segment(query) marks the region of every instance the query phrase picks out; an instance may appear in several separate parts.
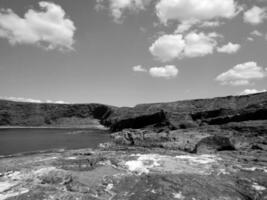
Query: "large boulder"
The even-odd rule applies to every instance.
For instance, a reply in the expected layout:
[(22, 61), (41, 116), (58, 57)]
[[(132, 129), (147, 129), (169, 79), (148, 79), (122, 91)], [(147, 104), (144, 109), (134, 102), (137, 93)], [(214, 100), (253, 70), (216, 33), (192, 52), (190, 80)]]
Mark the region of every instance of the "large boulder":
[(216, 136), (211, 136), (204, 138), (198, 142), (195, 148), (194, 152), (203, 154), (209, 153), (213, 153), (217, 151), (235, 150), (235, 148), (233, 144), (231, 143), (230, 138), (222, 136), (220, 136), (214, 135)]

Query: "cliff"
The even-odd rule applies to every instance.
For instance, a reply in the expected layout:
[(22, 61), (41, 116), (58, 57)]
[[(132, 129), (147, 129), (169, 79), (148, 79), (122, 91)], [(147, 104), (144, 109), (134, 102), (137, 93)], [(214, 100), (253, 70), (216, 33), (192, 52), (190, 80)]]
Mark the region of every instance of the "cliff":
[(262, 120), (267, 120), (267, 92), (257, 94), (242, 96), (232, 96), (209, 99), (201, 99), (181, 101), (166, 103), (142, 104), (132, 107), (120, 107), (122, 108), (99, 104), (47, 104), (25, 103), (0, 100), (0, 125), (5, 126), (77, 126), (86, 125), (93, 123), (97, 120), (102, 124), (108, 126), (113, 132), (122, 130), (126, 128), (146, 128), (158, 130), (166, 130), (183, 129), (211, 125), (224, 125), (229, 123)]
[[(122, 108), (114, 110), (103, 122), (105, 124), (111, 127), (111, 130), (118, 131), (127, 128), (141, 128), (148, 126), (157, 129), (161, 128), (174, 129), (181, 129), (197, 127), (205, 125), (222, 125), (231, 122), (238, 122), (256, 120), (267, 120), (267, 92), (252, 95), (240, 96), (232, 96), (209, 99), (202, 99), (181, 101), (166, 103), (142, 104), (132, 108)], [(143, 118), (147, 119), (145, 121), (140, 119)]]
[(101, 120), (109, 116), (112, 111), (114, 107), (98, 104), (46, 104), (30, 103), (16, 102), (1, 100), (0, 103), (0, 125), (3, 126), (60, 126), (68, 127), (83, 126), (87, 126), (95, 125)]

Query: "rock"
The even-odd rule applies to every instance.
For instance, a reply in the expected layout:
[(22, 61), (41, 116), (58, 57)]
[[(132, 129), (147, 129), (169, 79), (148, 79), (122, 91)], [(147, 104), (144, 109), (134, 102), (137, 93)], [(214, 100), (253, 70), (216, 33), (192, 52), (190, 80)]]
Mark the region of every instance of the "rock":
[[(267, 172), (266, 161), (259, 161), (267, 155), (264, 151), (236, 152), (238, 151), (222, 152), (212, 155), (186, 154), (179, 151), (154, 149), (149, 148), (141, 150), (133, 146), (131, 151), (118, 149), (113, 151), (99, 150), (73, 150), (57, 153), (36, 154), (29, 156), (24, 156), (0, 159), (1, 173), (4, 175), (0, 177), (1, 188), (0, 199), (39, 200), (46, 199), (97, 200), (137, 200), (142, 199), (165, 200), (173, 200), (177, 199), (190, 200), (227, 200), (242, 200), (255, 199), (264, 200), (267, 196)], [(86, 160), (90, 160), (94, 164), (94, 168), (88, 168), (78, 167), (78, 163), (84, 165)], [(19, 171), (12, 171), (14, 172), (4, 170), (15, 168)], [(162, 138), (168, 135), (163, 133)], [(19, 169), (16, 163), (20, 163)], [(193, 135), (192, 131), (188, 136)], [(237, 159), (243, 157), (245, 159)]]
[(194, 151), (194, 152), (204, 154), (202, 153), (206, 154), (209, 153), (213, 153), (217, 151), (224, 151), (235, 150), (235, 148), (233, 144), (231, 142), (229, 138), (221, 136), (211, 136), (204, 138), (198, 142)]
[(251, 148), (257, 150), (262, 150), (267, 151), (267, 145), (261, 144), (253, 144)]
[(141, 104), (134, 107), (119, 107), (97, 104), (47, 104), (25, 103), (0, 100), (0, 125), (5, 126), (68, 126), (75, 127), (83, 125), (83, 127), (90, 126), (99, 127), (99, 123), (108, 127), (114, 132), (129, 128), (137, 129), (144, 128), (152, 130), (156, 132), (160, 130), (190, 129), (205, 125), (209, 126), (214, 125), (224, 126), (229, 123), (239, 123), (237, 127), (232, 126), (232, 129), (237, 129), (244, 132), (247, 127), (243, 122), (256, 121), (261, 124), (259, 131), (266, 132), (267, 128), (266, 124), (267, 118), (267, 92), (263, 93), (241, 96), (232, 96), (209, 99), (203, 99), (180, 101), (165, 103)]
[(142, 147), (155, 147), (162, 148), (170, 150), (180, 150), (188, 152), (194, 152), (196, 146), (200, 140), (206, 137), (210, 136), (210, 134), (203, 132), (199, 132), (198, 130), (194, 130), (186, 131), (178, 130), (167, 132), (154, 132), (149, 130), (133, 129), (125, 129), (125, 130), (118, 132), (112, 134), (113, 141), (119, 145), (141, 146)]
[(53, 169), (47, 168), (44, 168), (40, 169), (35, 172), (40, 180), (41, 182), (41, 184), (66, 184), (72, 181), (72, 177), (71, 174), (66, 171), (52, 168)]
[(135, 115), (130, 117), (124, 118), (126, 117), (119, 117), (114, 121), (111, 124), (110, 128), (112, 132), (119, 131), (124, 129), (131, 128), (136, 129), (145, 127), (151, 125), (160, 125), (165, 123), (166, 121), (166, 116), (164, 112), (162, 111), (158, 112), (156, 112), (140, 114), (136, 116)]

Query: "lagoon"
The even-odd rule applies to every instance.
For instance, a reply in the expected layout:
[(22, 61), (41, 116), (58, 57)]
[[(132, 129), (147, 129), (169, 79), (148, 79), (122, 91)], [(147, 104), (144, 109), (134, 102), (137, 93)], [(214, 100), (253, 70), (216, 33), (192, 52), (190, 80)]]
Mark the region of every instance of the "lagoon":
[(100, 143), (109, 142), (110, 136), (107, 130), (91, 129), (73, 129), (51, 128), (8, 128), (6, 129), (0, 129), (0, 156), (4, 156), (14, 154), (34, 152), (51, 150), (68, 149), (91, 148), (96, 148)]

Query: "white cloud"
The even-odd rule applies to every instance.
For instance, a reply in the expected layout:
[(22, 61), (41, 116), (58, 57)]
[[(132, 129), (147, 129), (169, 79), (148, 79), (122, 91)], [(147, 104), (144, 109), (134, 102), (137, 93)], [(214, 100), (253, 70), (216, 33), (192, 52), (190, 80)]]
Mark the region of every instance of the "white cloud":
[(179, 71), (176, 66), (172, 65), (165, 65), (167, 66), (160, 67), (156, 67), (150, 68), (149, 73), (152, 77), (160, 77), (169, 79), (171, 78), (175, 78), (178, 74)]
[(182, 53), (185, 47), (185, 40), (184, 40), (182, 35), (178, 34), (174, 35), (165, 35), (161, 36), (153, 43), (149, 49), (152, 55), (158, 58), (163, 62), (166, 62), (174, 59), (180, 56)]
[(267, 67), (266, 69), (262, 68), (264, 67), (258, 66), (256, 62), (246, 62), (248, 63), (239, 64), (235, 66), (231, 69), (223, 73), (216, 77), (216, 81), (219, 81), (221, 84), (226, 85), (231, 85), (235, 86), (242, 85), (250, 85), (252, 80), (263, 79), (267, 74)]
[(114, 19), (115, 22), (121, 22), (124, 12), (128, 10), (128, 11), (132, 11), (137, 12), (141, 10), (145, 10), (146, 6), (149, 5), (152, 0), (97, 0), (97, 2), (96, 6), (97, 10), (102, 9), (105, 7), (104, 3), (108, 3), (108, 6), (110, 10), (111, 14)]
[(241, 48), (241, 45), (239, 44), (234, 44), (230, 42), (229, 43), (221, 47), (219, 47), (218, 46), (217, 51), (221, 53), (226, 53), (230, 54), (235, 53)]
[(221, 25), (222, 24), (218, 21), (206, 21), (204, 22), (199, 26), (203, 28), (210, 27), (217, 27)]
[(39, 5), (41, 9), (40, 11), (30, 9), (25, 13), (24, 17), (20, 17), (10, 9), (0, 9), (0, 37), (8, 39), (11, 44), (36, 44), (43, 47), (47, 49), (61, 49), (59, 50), (72, 49), (74, 42), (73, 36), (76, 29), (73, 22), (67, 18), (64, 10), (60, 6), (53, 3), (41, 1)]
[(217, 44), (215, 38), (220, 36), (216, 33), (211, 33), (207, 34), (200, 32), (201, 33), (191, 32), (184, 37), (180, 34), (166, 35), (161, 36), (153, 43), (149, 49), (152, 55), (156, 57), (161, 61), (163, 62), (167, 62), (177, 58), (181, 59), (185, 57), (199, 57), (204, 56), (210, 54), (212, 54)]
[(205, 21), (217, 18), (230, 18), (235, 16), (237, 11), (237, 6), (234, 0), (160, 0), (156, 6), (156, 11), (157, 15), (162, 23), (166, 24), (170, 20), (176, 20), (180, 22), (184, 21), (193, 20)]
[(132, 67), (133, 71), (138, 72), (147, 72), (147, 70), (140, 65), (136, 65), (138, 66), (134, 66), (133, 69)]
[(266, 92), (266, 90), (265, 89), (261, 90), (251, 89), (246, 89), (239, 94), (241, 95), (246, 95), (259, 93)]
[(208, 34), (192, 32), (185, 36), (186, 46), (184, 50), (184, 56), (189, 57), (199, 57), (214, 53), (213, 52), (213, 51), (217, 44), (216, 40), (214, 38), (218, 36), (216, 33), (212, 33)]
[(18, 102), (22, 102), (37, 103), (46, 103), (61, 104), (68, 104), (68, 102), (62, 101), (58, 101), (46, 100), (44, 101), (35, 99), (20, 97), (0, 97), (0, 99), (12, 101)]
[(250, 33), (251, 35), (260, 37), (264, 35), (263, 34), (257, 30), (255, 30)]
[(248, 10), (244, 13), (244, 18), (243, 16), (244, 22), (249, 23), (253, 25), (256, 25), (261, 23), (267, 18), (266, 9), (267, 8), (262, 8), (255, 6), (254, 7)]
[(184, 21), (180, 24), (178, 26), (175, 32), (176, 33), (183, 33), (191, 29), (192, 26), (198, 23), (199, 22), (194, 20), (190, 20), (188, 21)]

